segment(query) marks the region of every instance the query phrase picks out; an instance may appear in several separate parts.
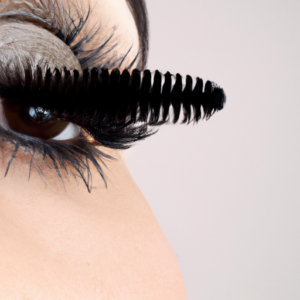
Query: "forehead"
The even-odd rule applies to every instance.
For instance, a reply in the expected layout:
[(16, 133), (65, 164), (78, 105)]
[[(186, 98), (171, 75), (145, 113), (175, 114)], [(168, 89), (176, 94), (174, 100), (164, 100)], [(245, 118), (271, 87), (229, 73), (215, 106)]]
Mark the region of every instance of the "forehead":
[[(131, 64), (139, 51), (139, 42), (138, 33), (133, 16), (125, 0), (32, 0), (22, 1), (16, 0), (6, 1), (0, 0), (0, 18), (5, 19), (14, 18), (14, 21), (28, 22), (32, 22), (36, 25), (47, 29), (52, 30), (48, 25), (56, 26), (61, 32), (53, 32), (67, 43), (74, 50), (76, 55), (80, 60), (83, 68), (96, 66), (97, 63), (105, 64), (105, 61), (116, 62), (115, 64), (122, 62), (122, 67), (125, 68)], [(95, 51), (93, 60), (86, 57)], [(137, 60), (133, 66), (137, 65)], [(112, 67), (118, 67), (117, 65)]]

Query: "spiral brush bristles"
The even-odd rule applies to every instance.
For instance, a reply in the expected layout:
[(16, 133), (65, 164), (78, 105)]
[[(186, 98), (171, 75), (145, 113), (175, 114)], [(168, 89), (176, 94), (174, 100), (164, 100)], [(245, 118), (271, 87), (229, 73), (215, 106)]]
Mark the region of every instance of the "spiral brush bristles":
[[(38, 66), (33, 73), (30, 69), (25, 71), (25, 85), (8, 80), (10, 84), (6, 86), (0, 81), (0, 96), (13, 99), (26, 98), (26, 103), (35, 106), (39, 106), (56, 111), (60, 115), (65, 113), (69, 115), (84, 114), (89, 120), (122, 123), (130, 123), (143, 122), (153, 126), (170, 122), (175, 124), (179, 120), (181, 109), (183, 109), (183, 118), (182, 123), (197, 122), (202, 118), (208, 119), (217, 111), (222, 110), (227, 99), (224, 91), (213, 82), (207, 81), (203, 90), (203, 80), (197, 77), (193, 88), (193, 78), (187, 74), (184, 85), (181, 74), (172, 75), (168, 72), (163, 74), (156, 70), (153, 75), (148, 69), (142, 72), (138, 70), (130, 71), (126, 69), (122, 71), (118, 69), (109, 70), (105, 69), (98, 71), (95, 67), (90, 71), (86, 69), (81, 74), (76, 70), (58, 69), (52, 70), (48, 69), (44, 73)], [(173, 109), (173, 117), (170, 121), (170, 109), (171, 105)], [(176, 79), (173, 84), (171, 78)]]

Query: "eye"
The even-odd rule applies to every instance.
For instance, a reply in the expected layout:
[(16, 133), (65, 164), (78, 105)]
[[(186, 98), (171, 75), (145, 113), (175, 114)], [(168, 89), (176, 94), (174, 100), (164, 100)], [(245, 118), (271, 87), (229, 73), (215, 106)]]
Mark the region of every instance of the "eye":
[(17, 105), (14, 104), (9, 101), (2, 101), (2, 110), (0, 120), (1, 123), (4, 128), (8, 128), (14, 131), (28, 136), (35, 137), (46, 140), (52, 139), (55, 140), (66, 140), (71, 139), (79, 135), (80, 131), (80, 127), (76, 125), (65, 120), (60, 119), (56, 117), (54, 113), (48, 110), (41, 107), (37, 107)]

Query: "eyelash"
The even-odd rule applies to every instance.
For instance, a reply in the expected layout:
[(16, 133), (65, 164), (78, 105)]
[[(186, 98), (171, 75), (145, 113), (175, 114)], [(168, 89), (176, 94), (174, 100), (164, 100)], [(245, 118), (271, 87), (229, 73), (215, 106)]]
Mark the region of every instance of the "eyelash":
[(68, 177), (71, 173), (75, 179), (79, 176), (85, 184), (88, 191), (91, 192), (92, 186), (92, 176), (90, 168), (90, 164), (94, 165), (107, 187), (106, 179), (102, 169), (98, 161), (99, 161), (105, 165), (104, 159), (116, 160), (95, 147), (100, 145), (95, 141), (89, 142), (83, 133), (71, 141), (66, 141), (44, 140), (37, 138), (28, 136), (0, 127), (0, 132), (1, 146), (2, 150), (7, 150), (6, 146), (14, 146), (14, 149), (9, 150), (12, 153), (8, 161), (4, 177), (6, 177), (11, 166), (19, 150), (22, 149), (24, 153), (31, 161), (28, 162), (29, 166), (28, 181), (30, 178), (32, 169), (35, 169), (43, 180), (47, 183), (47, 181), (44, 176), (43, 166), (47, 166), (50, 170), (53, 169), (55, 170), (62, 183), (64, 183), (64, 177)]

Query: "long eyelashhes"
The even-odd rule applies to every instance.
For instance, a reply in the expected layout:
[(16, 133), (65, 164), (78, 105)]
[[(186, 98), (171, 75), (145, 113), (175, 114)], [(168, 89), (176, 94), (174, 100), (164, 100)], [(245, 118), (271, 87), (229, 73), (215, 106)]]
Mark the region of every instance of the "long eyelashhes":
[[(85, 69), (81, 75), (78, 70), (52, 69), (43, 70), (38, 66), (34, 69), (25, 70), (25, 75), (22, 79), (17, 76), (18, 72), (8, 73), (0, 77), (0, 95), (4, 109), (13, 107), (18, 111), (26, 112), (26, 116), (37, 121), (34, 126), (24, 116), (29, 131), (22, 131), (9, 127), (0, 127), (1, 148), (10, 147), (12, 154), (8, 162), (5, 174), (6, 175), (19, 150), (22, 149), (28, 157), (29, 169), (29, 177), (33, 167), (46, 182), (43, 170), (43, 164), (54, 170), (63, 182), (65, 175), (71, 174), (76, 178), (81, 177), (90, 193), (92, 185), (92, 179), (90, 165), (95, 166), (106, 185), (106, 179), (100, 163), (105, 164), (105, 159), (115, 159), (99, 150), (98, 145), (114, 149), (127, 149), (136, 142), (144, 139), (155, 133), (158, 126), (168, 123), (176, 123), (187, 124), (191, 122), (197, 123), (201, 118), (208, 119), (216, 112), (223, 109), (226, 101), (226, 96), (222, 88), (209, 80), (204, 84), (202, 79), (187, 75), (184, 79), (180, 74), (162, 73), (158, 71), (121, 70), (116, 68), (112, 70), (95, 68), (90, 70)], [(67, 127), (67, 123), (82, 129), (66, 140), (55, 139), (55, 135)], [(49, 137), (41, 130), (36, 129), (46, 119), (45, 128), (50, 133)], [(51, 118), (52, 132), (47, 124)]]

